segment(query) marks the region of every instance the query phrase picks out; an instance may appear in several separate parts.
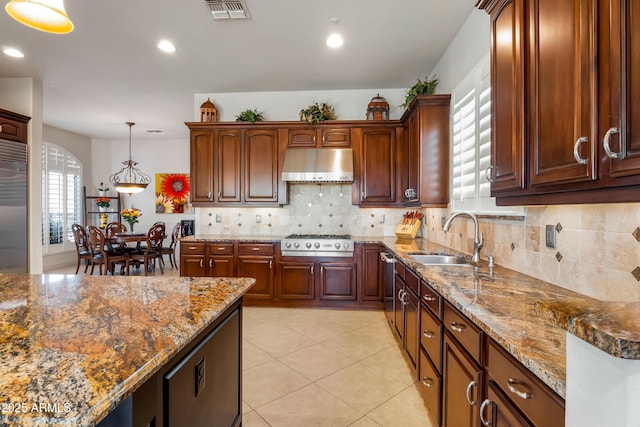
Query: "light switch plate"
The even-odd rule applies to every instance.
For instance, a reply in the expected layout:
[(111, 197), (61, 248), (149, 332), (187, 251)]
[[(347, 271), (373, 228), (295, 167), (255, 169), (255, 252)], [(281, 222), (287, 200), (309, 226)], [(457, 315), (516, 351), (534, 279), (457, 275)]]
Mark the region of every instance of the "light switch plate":
[(546, 225), (546, 247), (551, 248), (556, 248), (556, 229), (554, 225)]

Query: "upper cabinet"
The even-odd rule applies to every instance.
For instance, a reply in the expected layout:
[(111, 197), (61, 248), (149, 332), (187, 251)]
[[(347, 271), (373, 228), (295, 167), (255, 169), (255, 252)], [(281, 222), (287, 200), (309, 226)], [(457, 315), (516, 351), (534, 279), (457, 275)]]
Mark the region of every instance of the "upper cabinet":
[(404, 144), (403, 149), (406, 174), (406, 184), (400, 196), (404, 205), (417, 205), (425, 207), (446, 207), (449, 201), (449, 180), (450, 122), (450, 95), (418, 95), (403, 116), (402, 121), (404, 125)]
[(492, 195), (497, 197), (497, 205), (589, 203), (640, 201), (640, 133), (632, 123), (640, 119), (640, 107), (636, 101), (640, 95), (640, 76), (632, 71), (640, 66), (640, 57), (632, 50), (640, 41), (637, 28), (640, 23), (640, 12), (632, 7), (632, 2), (623, 0), (585, 1), (563, 0), (481, 0), (478, 7), (487, 9), (491, 17), (492, 113), (492, 165), (487, 174), (492, 180)]
[(0, 109), (0, 139), (3, 139), (27, 144), (27, 129), (30, 118), (26, 116), (6, 110)]
[(331, 127), (322, 125), (312, 127), (307, 125), (303, 127), (298, 126), (288, 129), (287, 147), (330, 148), (338, 148), (351, 147), (351, 126)]

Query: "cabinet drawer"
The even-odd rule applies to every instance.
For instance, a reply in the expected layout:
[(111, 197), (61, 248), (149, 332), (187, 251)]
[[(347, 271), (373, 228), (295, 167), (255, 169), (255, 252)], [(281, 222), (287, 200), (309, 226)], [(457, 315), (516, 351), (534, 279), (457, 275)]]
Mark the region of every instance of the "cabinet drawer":
[(425, 281), (421, 281), (420, 294), (422, 302), (427, 306), (438, 319), (441, 319), (442, 313), (442, 299), (440, 295), (428, 285)]
[(441, 354), (442, 332), (442, 326), (440, 321), (434, 317), (426, 307), (421, 303), (420, 318), (420, 325), (421, 330), (420, 335), (421, 344), (427, 353), (437, 370), (441, 373)]
[(412, 271), (408, 269), (406, 269), (405, 274), (405, 282), (407, 286), (413, 290), (416, 295), (419, 295), (420, 289), (420, 278)]
[(541, 381), (519, 363), (516, 359), (501, 348), (492, 340), (488, 340), (486, 367), (489, 375), (506, 395), (536, 427), (556, 427), (564, 425), (565, 412), (563, 399), (558, 396)]
[(441, 375), (434, 369), (424, 351), (420, 351), (420, 355), (419, 378), (420, 389), (424, 400), (428, 409), (429, 416), (431, 417), (432, 425), (436, 426), (440, 426), (441, 402), (441, 395), (440, 391), (441, 385)]
[(451, 334), (471, 355), (476, 361), (481, 362), (482, 331), (458, 311), (447, 303), (444, 303), (444, 326)]
[(208, 248), (209, 254), (214, 256), (217, 255), (233, 255), (234, 252), (233, 243), (209, 243)]
[(189, 242), (191, 243), (182, 242), (180, 249), (181, 255), (204, 255), (205, 251), (205, 243), (197, 243)]
[(404, 264), (401, 262), (398, 261), (394, 263), (395, 274), (396, 273), (404, 282), (405, 278), (405, 272), (406, 268)]
[(240, 256), (254, 255), (263, 256), (272, 256), (274, 253), (274, 244), (244, 244), (240, 243), (238, 247), (238, 252)]

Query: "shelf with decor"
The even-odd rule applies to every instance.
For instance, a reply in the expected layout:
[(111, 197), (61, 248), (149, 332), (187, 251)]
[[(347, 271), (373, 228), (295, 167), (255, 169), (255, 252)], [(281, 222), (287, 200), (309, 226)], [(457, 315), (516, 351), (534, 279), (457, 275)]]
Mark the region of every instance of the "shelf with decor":
[[(108, 222), (122, 222), (121, 213), (121, 204), (120, 193), (114, 196), (104, 195), (99, 195), (93, 196), (87, 195), (86, 187), (83, 187), (84, 205), (84, 216), (83, 220), (84, 226), (93, 225), (102, 228), (104, 228)], [(100, 207), (98, 202), (102, 201), (103, 207)]]

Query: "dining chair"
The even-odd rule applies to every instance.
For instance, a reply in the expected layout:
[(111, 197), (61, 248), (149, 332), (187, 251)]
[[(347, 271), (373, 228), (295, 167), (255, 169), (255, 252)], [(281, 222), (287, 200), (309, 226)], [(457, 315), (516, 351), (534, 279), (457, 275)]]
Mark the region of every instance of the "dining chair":
[(81, 262), (84, 259), (86, 262), (84, 272), (86, 274), (88, 267), (91, 263), (92, 254), (88, 243), (86, 229), (85, 231), (84, 227), (78, 224), (72, 224), (72, 231), (76, 248), (77, 254), (77, 266), (75, 274), (78, 274)]
[(128, 231), (126, 225), (122, 223), (118, 222), (112, 222), (107, 224), (105, 228), (105, 233), (104, 233), (108, 243), (111, 247), (111, 249), (122, 252), (131, 252), (135, 250), (135, 248), (127, 246), (127, 243), (121, 243), (116, 246), (111, 243), (115, 241), (116, 233), (125, 233)]
[(171, 242), (169, 246), (162, 246), (160, 250), (161, 254), (160, 260), (164, 266), (163, 256), (166, 254), (169, 256), (170, 263), (173, 268), (177, 268), (177, 262), (175, 256), (176, 249), (178, 241), (180, 230), (180, 223), (178, 222), (173, 228), (171, 235)]
[[(146, 247), (140, 249), (129, 253), (131, 261), (137, 264), (142, 264), (145, 269), (145, 276), (151, 270), (155, 271), (156, 263), (156, 259), (162, 258), (161, 250), (162, 246), (162, 242), (165, 237), (165, 228), (164, 223), (160, 224), (156, 223), (148, 230), (146, 237)], [(163, 266), (163, 262), (160, 260), (160, 269), (162, 274), (164, 274)]]
[[(126, 274), (130, 275), (130, 259), (129, 254), (109, 250), (105, 236), (100, 229), (91, 225), (88, 228), (88, 240), (89, 246), (92, 256), (91, 260), (92, 264), (91, 275), (94, 271), (95, 265), (99, 265), (99, 269), (100, 275), (107, 275), (109, 271), (113, 276), (115, 269), (115, 264), (123, 264), (123, 271), (126, 267)], [(102, 266), (105, 265), (105, 270), (103, 274)]]

